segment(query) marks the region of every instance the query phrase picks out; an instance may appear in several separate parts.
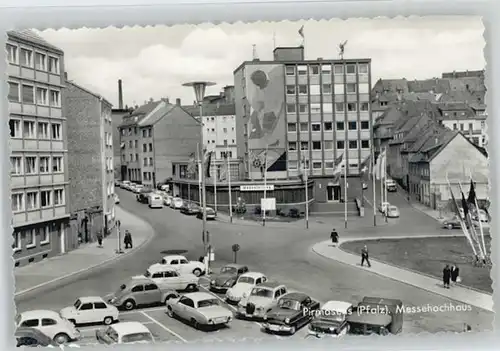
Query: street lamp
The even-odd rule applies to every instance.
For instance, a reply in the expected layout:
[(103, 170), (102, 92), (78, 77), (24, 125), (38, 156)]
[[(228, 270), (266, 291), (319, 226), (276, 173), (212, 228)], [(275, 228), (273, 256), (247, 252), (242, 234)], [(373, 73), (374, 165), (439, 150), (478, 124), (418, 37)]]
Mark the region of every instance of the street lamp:
[[(206, 273), (208, 274), (210, 258), (211, 258), (211, 252), (208, 250), (211, 248), (210, 243), (210, 236), (206, 229), (207, 220), (206, 213), (206, 187), (205, 162), (205, 153), (203, 152), (201, 156), (201, 165), (202, 195), (202, 236), (204, 247), (205, 253), (207, 257), (206, 262)], [(199, 105), (199, 117), (200, 121), (201, 133), (200, 132), (202, 150), (204, 149), (203, 130), (203, 101), (206, 91), (206, 87), (215, 85), (215, 83), (206, 81), (195, 81), (193, 82), (184, 83), (183, 86), (188, 87), (192, 87), (194, 91), (197, 104)]]

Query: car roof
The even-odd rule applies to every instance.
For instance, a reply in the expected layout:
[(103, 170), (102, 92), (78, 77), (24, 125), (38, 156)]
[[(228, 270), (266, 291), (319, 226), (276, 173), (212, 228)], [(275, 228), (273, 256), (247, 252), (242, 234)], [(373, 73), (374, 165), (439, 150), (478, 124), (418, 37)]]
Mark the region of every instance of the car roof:
[(327, 301), (321, 308), (321, 310), (326, 311), (334, 311), (339, 312), (345, 314), (347, 314), (349, 308), (353, 307), (352, 303), (351, 303), (343, 301), (330, 300), (332, 301)]
[(101, 302), (105, 302), (101, 297), (97, 296), (87, 296), (85, 297), (80, 297), (79, 300), (83, 303), (88, 303)]
[(125, 283), (125, 285), (134, 284), (143, 284), (154, 283), (152, 280), (143, 276), (135, 276), (131, 278)]
[(171, 271), (178, 272), (178, 271), (174, 266), (168, 265), (156, 264), (152, 264), (148, 269), (151, 273), (158, 272), (162, 272)]
[(259, 278), (263, 276), (264, 276), (264, 274), (259, 272), (248, 272), (243, 274), (239, 277), (246, 277)]
[(133, 321), (129, 321), (131, 322), (120, 322), (111, 326), (118, 334), (123, 335), (129, 334), (132, 333), (150, 333), (150, 331), (146, 326), (139, 322)]
[(60, 316), (57, 312), (49, 310), (30, 310), (32, 311), (27, 311), (20, 313), (21, 318), (24, 319), (35, 319), (47, 317), (50, 318), (60, 318)]
[(245, 265), (233, 263), (229, 263), (231, 264), (227, 264), (222, 267), (230, 267), (238, 269), (243, 268), (248, 266)]
[(281, 296), (283, 297), (301, 302), (310, 297), (306, 294), (301, 292), (292, 292)]
[(171, 260), (176, 259), (186, 259), (186, 257), (182, 255), (167, 255), (162, 258), (166, 260), (169, 259)]
[(273, 289), (283, 286), (285, 286), (284, 285), (276, 281), (267, 281), (259, 285), (259, 287), (265, 287)]
[(208, 293), (204, 292), (191, 292), (193, 293), (189, 293), (182, 295), (196, 302), (202, 300), (208, 299), (212, 299), (216, 298), (212, 295)]

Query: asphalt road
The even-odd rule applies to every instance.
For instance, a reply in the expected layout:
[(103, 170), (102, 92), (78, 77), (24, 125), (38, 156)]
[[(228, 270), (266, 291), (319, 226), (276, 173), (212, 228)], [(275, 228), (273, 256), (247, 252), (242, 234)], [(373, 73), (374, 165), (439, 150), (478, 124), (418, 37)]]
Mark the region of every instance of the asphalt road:
[[(310, 250), (311, 245), (328, 237), (331, 223), (339, 229), (341, 236), (371, 235), (376, 236), (385, 235), (440, 234), (439, 225), (429, 217), (412, 208), (400, 198), (401, 218), (373, 227), (370, 216), (360, 219), (350, 219), (348, 231), (343, 232), (343, 219), (328, 219), (328, 224), (320, 224), (326, 220), (312, 221), (309, 231), (304, 231), (303, 222), (276, 228), (230, 224), (216, 221), (207, 223), (215, 251), (214, 269), (233, 260), (232, 245), (237, 242), (241, 247), (237, 262), (246, 264), (254, 271), (260, 271), (272, 279), (284, 283), (291, 289), (305, 292), (321, 302), (332, 300), (342, 300), (356, 303), (365, 296), (374, 296), (401, 299), (407, 306), (436, 306), (451, 305), (456, 306), (462, 304), (414, 287), (320, 257)], [(136, 202), (133, 194), (119, 190), (122, 207), (149, 222), (158, 235), (145, 247), (128, 257), (78, 280), (17, 301), (18, 311), (37, 309), (49, 309), (58, 310), (73, 303), (78, 296), (98, 295), (103, 296), (116, 290), (120, 283), (131, 276), (143, 273), (151, 264), (158, 262), (164, 250), (190, 250), (185, 254), (188, 258), (196, 260), (202, 253), (203, 247), (201, 239), (201, 221), (193, 217), (189, 217), (169, 208), (159, 209), (150, 209), (145, 205)], [(405, 315), (404, 332), (423, 332), (462, 331), (464, 323), (468, 323), (475, 330), (492, 330), (493, 313), (475, 308), (465, 312), (449, 312), (410, 314)], [(236, 337), (253, 336), (254, 330), (262, 338), (258, 325), (247, 322), (238, 321), (225, 333)], [(174, 325), (180, 336), (187, 340), (203, 338), (203, 334), (166, 317), (161, 310), (162, 321), (168, 322), (169, 328)], [(390, 203), (398, 204), (398, 193), (389, 195)], [(153, 322), (155, 328), (165, 329)], [(133, 315), (142, 317), (141, 313)]]

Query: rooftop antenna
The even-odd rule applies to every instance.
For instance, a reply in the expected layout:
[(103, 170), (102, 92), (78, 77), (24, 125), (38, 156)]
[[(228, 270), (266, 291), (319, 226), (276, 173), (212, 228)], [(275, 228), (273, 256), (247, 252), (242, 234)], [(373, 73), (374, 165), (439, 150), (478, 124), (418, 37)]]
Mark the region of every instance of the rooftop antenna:
[(342, 61), (344, 58), (345, 47), (348, 41), (347, 40), (345, 41), (344, 42), (339, 44), (338, 49), (339, 47), (339, 56)]
[(253, 47), (253, 51), (252, 56), (253, 56), (253, 60), (257, 60), (258, 58), (256, 44), (253, 44), (252, 47)]

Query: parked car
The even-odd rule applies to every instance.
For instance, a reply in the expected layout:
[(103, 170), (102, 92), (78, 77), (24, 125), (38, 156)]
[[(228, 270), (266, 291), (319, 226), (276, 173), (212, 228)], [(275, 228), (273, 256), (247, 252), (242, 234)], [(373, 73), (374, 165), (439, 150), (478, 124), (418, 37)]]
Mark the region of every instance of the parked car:
[(177, 298), (169, 300), (167, 304), (167, 314), (171, 317), (177, 317), (191, 324), (195, 329), (199, 329), (202, 327), (211, 326), (226, 325), (230, 323), (233, 318), (233, 313), (227, 308), (222, 305), (219, 299), (212, 295), (204, 292), (196, 292), (192, 293), (189, 293)]
[(146, 272), (142, 277), (148, 278), (152, 280), (159, 286), (162, 288), (172, 290), (183, 290), (196, 291), (199, 286), (199, 278), (193, 274), (186, 273), (181, 275), (174, 266), (169, 266), (156, 263), (149, 267)]
[(141, 192), (144, 188), (145, 190), (145, 186), (141, 184), (136, 184), (134, 188), (134, 192), (137, 194)]
[(151, 192), (151, 189), (143, 188), (137, 193), (136, 198), (138, 202), (145, 204), (149, 204), (149, 196)]
[(172, 198), (170, 206), (171, 208), (176, 209), (178, 210), (182, 208), (184, 201), (179, 197), (175, 197), (173, 198)]
[(249, 271), (248, 266), (244, 265), (236, 264), (227, 264), (221, 268), (219, 274), (213, 274), (211, 278), (210, 285), (210, 290), (215, 292), (224, 293), (230, 288), (234, 286), (239, 276)]
[(167, 255), (169, 256), (164, 256), (160, 262), (160, 264), (173, 266), (181, 274), (189, 274), (191, 273), (198, 277), (205, 273), (205, 265), (198, 261), (188, 261), (185, 256), (179, 255)]
[(267, 281), (253, 288), (249, 296), (241, 300), (238, 305), (238, 309), (236, 313), (236, 317), (257, 318), (263, 318), (269, 310), (276, 306), (280, 297), (288, 293), (286, 286), (277, 282)]
[(159, 287), (154, 281), (145, 277), (140, 278), (134, 277), (120, 285), (119, 289), (113, 294), (107, 296), (107, 302), (114, 306), (126, 310), (132, 310), (140, 306), (148, 306), (161, 304), (165, 304), (171, 298), (177, 297), (178, 295), (176, 291)]
[(379, 207), (379, 212), (380, 212), (384, 214), (386, 213), (387, 209), (390, 205), (388, 202), (382, 202)]
[(349, 325), (349, 334), (362, 335), (370, 335), (375, 334), (382, 335), (397, 334), (402, 332), (403, 326), (403, 304), (401, 300), (381, 298), (377, 297), (364, 297), (362, 301), (354, 308), (355, 312), (347, 316), (346, 319)]
[(339, 337), (346, 335), (350, 329), (346, 319), (349, 315), (353, 313), (353, 306), (351, 303), (343, 301), (328, 301), (319, 309), (317, 314), (314, 315), (309, 326), (309, 333), (316, 335), (318, 337), (328, 336)]
[(119, 320), (119, 312), (116, 307), (108, 304), (100, 297), (96, 296), (90, 296), (78, 298), (72, 306), (63, 308), (60, 312), (61, 316), (76, 325), (86, 324), (103, 323), (109, 325)]
[(163, 208), (163, 198), (158, 194), (154, 193), (150, 193), (148, 197), (148, 202), (149, 208)]
[[(215, 220), (216, 218), (216, 214), (215, 210), (209, 207), (206, 207), (206, 219), (209, 220)], [(200, 207), (200, 211), (195, 216), (199, 219), (203, 219), (203, 212), (201, 208)]]
[(120, 203), (120, 199), (118, 195), (116, 194), (114, 194), (114, 198), (115, 204), (119, 204)]
[(394, 206), (395, 205), (391, 205), (387, 207), (387, 214), (386, 214), (388, 218), (399, 218), (400, 214), (398, 207)]
[(442, 223), (443, 227), (451, 230), (454, 229), (460, 229), (461, 227), (461, 223), (457, 216), (453, 216), (452, 218), (444, 220)]
[(113, 325), (101, 330), (96, 330), (95, 335), (98, 342), (105, 345), (122, 344), (154, 343), (155, 341), (153, 336), (149, 329), (143, 323), (132, 321), (134, 322), (124, 322)]
[(168, 206), (170, 207), (172, 200), (172, 196), (171, 196), (167, 194), (167, 195), (163, 197), (163, 201), (164, 205)]
[(396, 192), (397, 190), (397, 184), (393, 179), (390, 179), (386, 180), (386, 187), (388, 192)]
[(267, 281), (267, 277), (263, 273), (257, 272), (247, 272), (239, 277), (235, 285), (227, 290), (225, 296), (226, 301), (231, 304), (239, 304), (240, 300), (249, 296), (253, 288), (258, 285)]
[(200, 211), (200, 206), (194, 203), (186, 201), (180, 209), (180, 212), (187, 215), (197, 215)]
[(81, 335), (79, 330), (68, 320), (60, 316), (60, 314), (56, 312), (48, 310), (33, 310), (20, 313), (16, 317), (15, 323), (16, 327), (27, 327), (34, 328), (51, 338), (58, 344), (65, 344), (71, 341), (75, 341), (79, 339)]
[(121, 181), (120, 188), (124, 188), (125, 189), (130, 185), (130, 181), (126, 180), (122, 182)]
[(314, 311), (320, 309), (320, 304), (305, 293), (299, 292), (293, 292), (285, 295), (280, 298), (277, 305), (269, 311), (268, 311), (264, 317), (265, 322), (262, 326), (266, 332), (285, 332), (291, 335), (295, 334), (296, 331), (310, 322), (314, 314)]
[(59, 347), (59, 344), (49, 337), (40, 331), (34, 328), (26, 327), (18, 327), (15, 332), (16, 343), (16, 347)]

